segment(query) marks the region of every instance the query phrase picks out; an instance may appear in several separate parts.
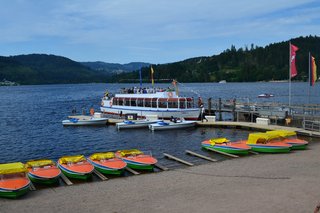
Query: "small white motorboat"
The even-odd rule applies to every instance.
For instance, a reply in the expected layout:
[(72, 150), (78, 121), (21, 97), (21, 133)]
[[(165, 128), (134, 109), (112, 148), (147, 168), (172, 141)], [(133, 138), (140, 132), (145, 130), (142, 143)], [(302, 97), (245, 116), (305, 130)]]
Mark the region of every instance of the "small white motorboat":
[(69, 119), (61, 121), (64, 126), (74, 126), (91, 125), (106, 125), (108, 118), (102, 118), (91, 116), (70, 116)]
[(122, 122), (118, 123), (116, 123), (116, 127), (118, 130), (123, 129), (141, 128), (147, 127), (151, 124), (157, 123), (158, 122), (162, 120), (153, 120), (145, 119), (143, 120), (126, 120)]
[(274, 97), (274, 95), (272, 94), (267, 93), (263, 93), (263, 94), (258, 95), (258, 98), (267, 98)]
[(158, 130), (163, 130), (178, 129), (192, 127), (194, 127), (196, 123), (196, 121), (191, 121), (179, 120), (175, 122), (171, 122), (160, 121), (156, 123), (152, 124), (149, 125), (149, 129), (153, 131)]

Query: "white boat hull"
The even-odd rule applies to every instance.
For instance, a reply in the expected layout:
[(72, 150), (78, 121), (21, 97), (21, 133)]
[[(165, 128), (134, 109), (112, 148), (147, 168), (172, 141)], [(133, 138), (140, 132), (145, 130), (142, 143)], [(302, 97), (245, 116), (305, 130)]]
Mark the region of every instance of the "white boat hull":
[(118, 130), (122, 129), (126, 129), (141, 128), (146, 128), (151, 124), (156, 123), (161, 120), (142, 120), (140, 121), (127, 121), (119, 123), (116, 124), (116, 126)]
[(61, 121), (64, 126), (74, 126), (91, 125), (106, 125), (106, 124), (108, 120), (107, 118), (99, 118), (83, 119), (75, 119), (71, 118), (71, 119)]
[(185, 128), (194, 127), (196, 123), (195, 121), (183, 121), (181, 122), (175, 122), (177, 123), (171, 122), (164, 122), (168, 124), (167, 125), (163, 125), (159, 123), (151, 124), (150, 123), (149, 128), (151, 131), (160, 130), (165, 130), (178, 129)]
[(173, 117), (183, 118), (187, 120), (197, 120), (199, 115), (199, 109), (191, 109), (171, 110), (166, 110), (168, 109), (162, 110), (149, 108), (149, 109), (138, 108), (136, 109), (131, 109), (124, 107), (109, 107), (103, 106), (100, 108), (103, 113), (107, 114), (120, 115), (122, 111), (122, 115), (136, 113), (138, 117), (143, 118), (144, 118), (149, 115), (153, 115), (157, 116), (162, 119), (169, 119)]

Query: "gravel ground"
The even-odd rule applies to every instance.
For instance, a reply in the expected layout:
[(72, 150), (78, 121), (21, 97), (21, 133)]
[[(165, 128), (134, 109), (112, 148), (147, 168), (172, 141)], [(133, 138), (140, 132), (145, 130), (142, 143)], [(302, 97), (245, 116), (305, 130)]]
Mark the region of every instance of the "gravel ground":
[(81, 184), (44, 189), (32, 192), (17, 200), (0, 199), (0, 212), (43, 212), (47, 213), (54, 212), (109, 212), (113, 213), (176, 212), (186, 213), (191, 212), (293, 212), (313, 212), (316, 206), (320, 201), (320, 143), (312, 143), (307, 151), (297, 151), (287, 154), (263, 154), (218, 162), (209, 163), (202, 165), (156, 173), (133, 176)]

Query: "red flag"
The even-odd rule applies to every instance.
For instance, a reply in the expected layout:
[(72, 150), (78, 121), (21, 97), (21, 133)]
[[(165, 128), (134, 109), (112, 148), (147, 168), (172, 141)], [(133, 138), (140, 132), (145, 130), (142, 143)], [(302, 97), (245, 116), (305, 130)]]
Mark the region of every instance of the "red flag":
[(296, 63), (295, 65), (296, 57), (296, 52), (298, 49), (298, 47), (294, 46), (295, 45), (290, 44), (290, 77), (292, 78), (296, 76), (297, 74)]
[(315, 58), (310, 55), (310, 86), (314, 86), (315, 82), (317, 79), (317, 73), (316, 69), (317, 69), (315, 61)]

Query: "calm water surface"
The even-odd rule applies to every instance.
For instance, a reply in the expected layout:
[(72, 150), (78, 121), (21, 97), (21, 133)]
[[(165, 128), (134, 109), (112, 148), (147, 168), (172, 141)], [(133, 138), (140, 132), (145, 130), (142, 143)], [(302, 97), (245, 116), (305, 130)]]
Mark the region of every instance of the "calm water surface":
[[(232, 129), (199, 128), (151, 133), (148, 129), (116, 131), (115, 126), (91, 127), (63, 127), (61, 121), (69, 116), (74, 106), (80, 114), (82, 108), (88, 109), (93, 106), (98, 112), (102, 96), (106, 88), (113, 94), (123, 87), (138, 86), (131, 84), (78, 84), (76, 85), (50, 85), (32, 86), (0, 87), (0, 125), (1, 129), (0, 140), (0, 163), (19, 161), (24, 162), (31, 159), (48, 158), (55, 160), (64, 155), (83, 154), (87, 156), (95, 152), (136, 148), (147, 151), (152, 151), (153, 155), (165, 164), (170, 163), (163, 158), (162, 152), (165, 152), (188, 159), (184, 152), (186, 149), (203, 152), (200, 147), (200, 142), (210, 137), (227, 137), (231, 139), (245, 139), (248, 135), (248, 131)], [(225, 84), (211, 83), (197, 83), (180, 85), (180, 91), (182, 95), (197, 97), (199, 93), (204, 100), (210, 97), (214, 100), (235, 98), (239, 99), (246, 98), (253, 102), (266, 100), (259, 100), (256, 96), (262, 93), (273, 93), (275, 97), (266, 101), (283, 102), (288, 103), (288, 83), (229, 83)], [(309, 89), (306, 83), (292, 83), (292, 103), (315, 103), (320, 104), (320, 88), (317, 84), (310, 92), (310, 98), (308, 97)], [(158, 87), (167, 87), (171, 84), (159, 84)]]

